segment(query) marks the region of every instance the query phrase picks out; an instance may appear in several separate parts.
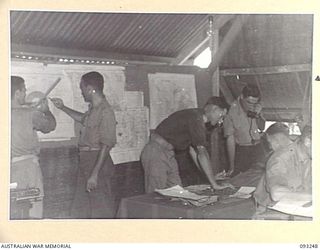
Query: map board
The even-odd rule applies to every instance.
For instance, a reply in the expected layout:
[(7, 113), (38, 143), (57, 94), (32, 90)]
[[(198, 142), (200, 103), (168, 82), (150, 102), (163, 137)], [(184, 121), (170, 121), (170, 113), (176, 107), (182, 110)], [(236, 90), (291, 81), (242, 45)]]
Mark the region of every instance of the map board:
[[(23, 77), (25, 80), (27, 91), (27, 95), (34, 91), (46, 92), (49, 86), (60, 76), (61, 80), (57, 86), (49, 95), (49, 97), (58, 97), (63, 99), (65, 105), (80, 112), (85, 112), (88, 108), (88, 104), (84, 102), (79, 86), (81, 76), (86, 73), (92, 71), (97, 71), (103, 75), (105, 83), (104, 92), (106, 98), (115, 112), (117, 123), (116, 131), (117, 135), (117, 144), (110, 152), (115, 164), (139, 160), (141, 151), (148, 140), (149, 134), (149, 109), (143, 105), (143, 93), (138, 91), (125, 91), (125, 76), (123, 67), (113, 66), (71, 65), (53, 64), (55, 65), (44, 65), (40, 63), (18, 62), (13, 61), (11, 67), (11, 74)], [(63, 141), (77, 136), (74, 121), (67, 115), (63, 112), (55, 108), (49, 100), (49, 107), (57, 121), (57, 126), (55, 130), (47, 134), (38, 133), (40, 141)]]

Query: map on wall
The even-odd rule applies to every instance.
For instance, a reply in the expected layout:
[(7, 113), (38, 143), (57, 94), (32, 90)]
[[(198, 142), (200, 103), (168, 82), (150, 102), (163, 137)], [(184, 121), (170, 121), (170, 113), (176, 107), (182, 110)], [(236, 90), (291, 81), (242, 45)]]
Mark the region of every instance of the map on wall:
[(160, 122), (176, 111), (183, 110), (181, 109), (196, 108), (197, 106), (197, 102), (195, 84), (194, 75), (186, 74), (155, 73), (157, 74), (148, 74), (149, 83), (150, 99), (150, 128), (155, 129)]
[[(76, 65), (45, 65), (38, 63), (32, 63), (12, 62), (12, 75), (19, 75), (25, 79), (27, 90), (27, 94), (34, 91), (46, 92), (49, 86), (60, 76), (61, 80), (48, 97), (58, 97), (63, 99), (65, 105), (78, 111), (83, 112), (88, 111), (88, 103), (84, 102), (79, 86), (80, 80), (82, 75), (90, 71), (97, 71), (103, 75), (105, 84), (104, 87), (104, 94), (115, 112), (117, 124), (116, 130), (117, 136), (117, 143), (111, 151), (111, 156), (115, 164), (139, 160), (141, 152), (149, 137), (149, 123), (148, 108), (144, 106), (143, 93), (138, 91), (125, 91), (125, 79), (124, 68), (119, 67)], [(56, 118), (57, 122), (57, 129), (47, 134), (38, 133), (40, 140), (52, 141), (61, 140), (68, 140), (73, 137), (77, 137), (77, 128), (82, 125), (76, 123), (67, 115), (53, 106), (49, 100), (50, 109)]]
[[(22, 77), (25, 81), (27, 91), (26, 95), (28, 96), (31, 92), (38, 91), (45, 93), (50, 85), (56, 81), (60, 76), (61, 80), (57, 86), (53, 89), (49, 95), (49, 97), (58, 97), (64, 100), (65, 105), (71, 107), (73, 106), (73, 96), (72, 87), (70, 83), (67, 78), (62, 75), (58, 72), (49, 70), (44, 73), (44, 67), (38, 64), (30, 64), (27, 68), (22, 65), (17, 63), (12, 65), (12, 75), (16, 75)], [(71, 121), (69, 116), (54, 107), (50, 101), (48, 102), (50, 110), (56, 118), (57, 124), (56, 129), (50, 133), (44, 134), (40, 132), (38, 134), (40, 140), (61, 140), (75, 136), (74, 131), (74, 124), (72, 119)]]

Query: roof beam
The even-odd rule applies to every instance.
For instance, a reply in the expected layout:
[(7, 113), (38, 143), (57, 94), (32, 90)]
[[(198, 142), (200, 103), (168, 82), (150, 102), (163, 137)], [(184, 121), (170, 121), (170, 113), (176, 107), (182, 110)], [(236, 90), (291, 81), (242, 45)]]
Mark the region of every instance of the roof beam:
[(224, 78), (220, 74), (220, 84), (219, 86), (222, 93), (226, 101), (230, 106), (231, 104), (234, 100), (234, 98)]
[(288, 65), (278, 66), (264, 67), (250, 68), (246, 68), (230, 69), (220, 70), (220, 75), (225, 76), (247, 75), (253, 75), (274, 74), (285, 73), (298, 72), (311, 71), (311, 64), (299, 64), (297, 65)]
[(45, 56), (53, 58), (66, 58), (66, 57), (74, 59), (100, 59), (112, 61), (129, 61), (133, 63), (142, 63), (140, 62), (159, 64), (168, 64), (171, 62), (172, 58), (167, 57), (149, 56), (134, 54), (111, 53), (107, 52), (91, 50), (72, 49), (68, 49), (53, 47), (37, 46), (33, 45), (17, 44), (12, 43), (11, 46), (11, 55), (18, 55), (22, 56), (24, 55)]
[(214, 59), (210, 64), (208, 67), (209, 74), (211, 75), (215, 72), (226, 52), (232, 44), (234, 40), (240, 31), (243, 25), (246, 21), (248, 17), (248, 15), (237, 15), (226, 35), (225, 35), (223, 40), (220, 46), (219, 45), (219, 50), (215, 53), (213, 57)]
[[(191, 40), (179, 54), (176, 58), (172, 60), (171, 64), (176, 65), (181, 65), (186, 61), (193, 55), (198, 51), (204, 49), (204, 48), (209, 46), (209, 36), (203, 39), (203, 37), (196, 36), (195, 38)], [(213, 21), (216, 29), (219, 29), (224, 26), (227, 22), (233, 18), (234, 18), (234, 15), (230, 14), (228, 15), (217, 15), (213, 16), (215, 17)], [(202, 30), (205, 27), (201, 27)]]

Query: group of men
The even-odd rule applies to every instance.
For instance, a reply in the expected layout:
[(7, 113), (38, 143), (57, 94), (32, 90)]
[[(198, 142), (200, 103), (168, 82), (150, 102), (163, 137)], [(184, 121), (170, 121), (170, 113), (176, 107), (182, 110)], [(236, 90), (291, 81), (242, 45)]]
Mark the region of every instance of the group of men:
[[(262, 114), (261, 95), (259, 88), (255, 85), (247, 84), (242, 90), (241, 94), (231, 105), (229, 109), (223, 98), (217, 97), (211, 97), (202, 109), (188, 109), (175, 112), (161, 122), (152, 134), (149, 142), (145, 147), (141, 155), (141, 160), (145, 175), (145, 192), (152, 192), (156, 189), (162, 189), (177, 185), (181, 185), (181, 181), (178, 168), (178, 164), (175, 158), (175, 151), (188, 150), (195, 164), (203, 172), (214, 189), (221, 189), (233, 186), (226, 182), (218, 183), (215, 179), (213, 168), (219, 169), (219, 166), (213, 166), (207, 150), (206, 127), (207, 122), (214, 126), (223, 122), (224, 135), (226, 139), (227, 151), (229, 162), (229, 168), (226, 176), (233, 177), (230, 182), (236, 183), (237, 179), (242, 179), (242, 185), (253, 185), (258, 186), (254, 195), (256, 202), (265, 208), (285, 196), (291, 195), (295, 196), (299, 195), (311, 197), (312, 184), (311, 179), (311, 126), (304, 124), (300, 129), (302, 133), (300, 137), (294, 141), (290, 138), (288, 126), (278, 122), (273, 124), (265, 131), (265, 119)], [(247, 173), (250, 178), (254, 175), (254, 181), (244, 177)], [(251, 172), (255, 174), (250, 176)]]
[[(283, 192), (292, 191), (311, 190), (311, 169), (305, 170), (311, 159), (311, 131), (302, 133), (301, 140), (291, 143), (288, 133), (285, 127), (277, 125), (272, 126), (265, 132), (274, 152), (267, 162), (266, 160), (267, 152), (261, 141), (265, 124), (260, 103), (261, 95), (257, 86), (248, 84), (244, 87), (240, 96), (230, 106), (220, 97), (211, 97), (202, 108), (188, 109), (175, 112), (161, 122), (151, 134), (150, 139), (141, 153), (141, 161), (144, 172), (145, 191), (149, 193), (157, 189), (167, 188), (176, 185), (182, 185), (177, 161), (175, 157), (175, 151), (188, 151), (197, 167), (202, 171), (211, 185), (215, 189), (222, 189), (233, 186), (226, 182), (218, 183), (215, 178), (213, 169), (219, 166), (213, 166), (208, 153), (206, 135), (207, 124), (213, 126), (223, 123), (229, 161), (229, 168), (227, 174), (232, 177), (255, 167), (266, 168), (266, 172), (260, 182), (257, 191), (256, 199), (264, 204), (260, 199), (276, 201)], [(89, 103), (88, 112), (82, 113), (65, 106), (61, 98), (50, 98), (55, 107), (64, 112), (77, 122), (82, 125), (79, 137), (79, 161), (77, 185), (71, 211), (71, 218), (113, 218), (116, 210), (114, 196), (112, 190), (112, 180), (114, 172), (114, 165), (110, 156), (110, 150), (116, 143), (116, 122), (114, 112), (103, 94), (104, 80), (100, 73), (93, 71), (82, 76), (79, 87), (85, 101)], [(23, 77), (11, 76), (11, 182), (18, 182), (18, 188), (38, 187), (43, 195), (43, 181), (38, 157), (40, 149), (36, 131), (47, 133), (54, 130), (56, 126), (56, 121), (49, 109), (45, 98), (30, 106), (25, 104), (26, 88)], [(43, 218), (43, 202), (35, 202), (30, 211), (30, 218)], [(288, 182), (284, 181), (284, 174)]]

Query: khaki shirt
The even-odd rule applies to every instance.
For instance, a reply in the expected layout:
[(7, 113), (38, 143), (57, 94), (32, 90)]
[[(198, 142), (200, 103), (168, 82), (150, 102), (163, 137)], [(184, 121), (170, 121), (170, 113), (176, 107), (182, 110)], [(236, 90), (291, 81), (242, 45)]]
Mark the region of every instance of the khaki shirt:
[(258, 185), (254, 195), (258, 203), (264, 205), (269, 205), (272, 201), (270, 191), (274, 186), (283, 186), (288, 188), (294, 192), (302, 187), (304, 191), (311, 192), (311, 158), (301, 158), (298, 147), (297, 142), (293, 143), (280, 149), (272, 154), (266, 165), (266, 172)]
[(94, 148), (99, 148), (103, 145), (107, 145), (110, 149), (116, 144), (116, 121), (114, 112), (109, 104), (105, 98), (97, 107), (90, 107), (88, 111), (86, 112), (82, 122), (83, 125), (80, 132), (79, 146)]
[(240, 102), (240, 98), (239, 98), (233, 102), (223, 123), (225, 137), (232, 135), (234, 135), (235, 141), (237, 144), (245, 146), (252, 145), (252, 139), (259, 141), (261, 136), (257, 124), (256, 119), (249, 118), (246, 113), (241, 106)]

